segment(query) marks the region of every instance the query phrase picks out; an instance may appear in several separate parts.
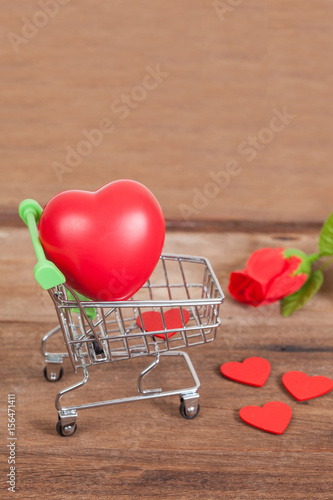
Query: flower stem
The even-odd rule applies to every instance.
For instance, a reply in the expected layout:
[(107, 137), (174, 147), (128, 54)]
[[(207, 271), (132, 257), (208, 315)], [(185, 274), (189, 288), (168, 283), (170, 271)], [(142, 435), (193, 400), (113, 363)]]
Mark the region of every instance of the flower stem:
[(333, 258), (329, 259), (319, 270), (322, 271), (328, 267), (333, 261)]
[(307, 256), (308, 259), (311, 263), (317, 261), (322, 255), (319, 253), (313, 253), (315, 254), (311, 254)]

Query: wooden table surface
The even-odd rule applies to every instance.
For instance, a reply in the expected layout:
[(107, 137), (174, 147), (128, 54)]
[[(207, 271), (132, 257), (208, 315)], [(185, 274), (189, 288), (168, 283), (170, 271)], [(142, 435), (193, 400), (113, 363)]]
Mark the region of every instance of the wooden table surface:
[[(0, 155), (2, 182), (0, 189), (1, 355), (1, 498), (12, 498), (7, 489), (7, 394), (16, 393), (17, 457), (17, 498), (28, 499), (96, 498), (255, 499), (332, 499), (333, 403), (332, 394), (303, 403), (296, 402), (282, 387), (281, 374), (292, 369), (333, 377), (332, 348), (333, 269), (326, 269), (322, 291), (301, 311), (286, 319), (280, 317), (278, 304), (256, 310), (236, 303), (227, 292), (230, 271), (242, 268), (251, 252), (264, 246), (298, 248), (307, 252), (315, 252), (319, 227), (332, 210), (332, 28), (333, 3), (327, 0), (221, 1), (188, 0), (163, 2), (116, 0), (97, 4), (90, 0), (78, 2), (54, 0), (52, 14), (43, 15), (38, 1), (12, 0), (1, 7), (3, 73), (1, 80)], [(222, 324), (213, 343), (187, 350), (200, 377), (200, 413), (194, 421), (181, 418), (177, 396), (79, 412), (78, 431), (70, 438), (60, 438), (55, 431), (57, 416), (53, 401), (59, 390), (81, 379), (66, 361), (64, 378), (55, 385), (44, 380), (40, 344), (43, 334), (58, 323), (51, 300), (33, 279), (34, 255), (28, 232), (17, 216), (17, 204), (24, 198), (35, 198), (43, 205), (58, 191), (75, 188), (93, 190), (118, 177), (134, 178), (148, 186), (160, 200), (167, 222), (165, 252), (208, 256), (227, 297), (221, 309)], [(74, 396), (81, 401), (117, 397), (135, 393), (137, 375), (149, 362), (144, 358), (91, 368), (89, 383)], [(249, 404), (261, 405), (274, 399), (288, 403), (294, 412), (290, 425), (282, 437), (266, 433), (241, 423), (238, 409)], [(271, 376), (264, 388), (252, 388), (223, 379), (218, 368), (226, 361), (240, 361), (249, 356), (263, 356), (271, 362)], [(164, 361), (148, 382), (170, 387), (189, 383), (180, 360)], [(81, 144), (93, 130), (96, 134), (90, 143)]]

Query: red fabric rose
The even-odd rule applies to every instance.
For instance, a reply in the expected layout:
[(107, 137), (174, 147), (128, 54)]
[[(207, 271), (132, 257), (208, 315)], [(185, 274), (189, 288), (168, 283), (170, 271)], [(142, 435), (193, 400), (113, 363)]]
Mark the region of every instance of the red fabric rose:
[(303, 252), (295, 250), (285, 250), (282, 248), (265, 248), (256, 251), (251, 255), (244, 270), (231, 273), (229, 286), (229, 290), (232, 296), (240, 302), (255, 306), (270, 304), (277, 301), (301, 288), (307, 279), (310, 271), (305, 260), (306, 256)]

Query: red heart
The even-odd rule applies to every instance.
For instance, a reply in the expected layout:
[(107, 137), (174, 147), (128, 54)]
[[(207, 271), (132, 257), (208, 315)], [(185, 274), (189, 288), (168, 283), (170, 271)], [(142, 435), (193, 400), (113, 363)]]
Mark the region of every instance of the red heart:
[[(161, 313), (156, 311), (146, 311), (141, 314), (144, 326), (145, 332), (152, 332), (161, 330), (165, 330), (164, 329)], [(174, 328), (183, 328), (181, 313), (179, 309), (172, 309), (165, 311), (164, 317), (167, 330), (171, 330)], [(187, 324), (190, 318), (190, 314), (187, 310), (183, 309), (183, 314), (185, 326)], [(143, 329), (140, 317), (137, 317), (137, 323), (140, 329)], [(157, 334), (153, 336), (165, 339), (165, 334)], [(168, 338), (169, 338), (177, 332), (168, 332)]]
[(258, 387), (262, 387), (266, 382), (269, 376), (271, 368), (269, 361), (260, 357), (250, 357), (241, 362), (228, 362), (223, 364), (220, 368), (222, 375), (234, 381), (248, 385)]
[(285, 373), (282, 377), (282, 383), (289, 393), (298, 401), (303, 401), (318, 397), (328, 393), (333, 389), (333, 382), (330, 378), (323, 376), (310, 376), (300, 371), (292, 371)]
[(292, 411), (288, 404), (277, 401), (276, 401), (266, 403), (263, 407), (255, 406), (248, 406), (241, 408), (239, 414), (241, 419), (246, 423), (261, 430), (275, 434), (282, 434), (286, 429), (291, 419)]
[(159, 259), (163, 247), (165, 232), (165, 224), (161, 207), (152, 193), (140, 183), (129, 180), (120, 180), (110, 183), (95, 192), (79, 191), (64, 191), (52, 198), (43, 210), (39, 225), (39, 233), (41, 242), (47, 256), (65, 275), (67, 283), (83, 295), (95, 300), (125, 300), (132, 296), (147, 280), (153, 271)]

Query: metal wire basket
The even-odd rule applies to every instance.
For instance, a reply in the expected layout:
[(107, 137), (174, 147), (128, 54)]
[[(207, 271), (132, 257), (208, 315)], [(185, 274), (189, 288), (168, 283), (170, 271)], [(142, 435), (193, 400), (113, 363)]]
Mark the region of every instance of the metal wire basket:
[[(208, 261), (204, 258), (172, 255), (161, 255), (158, 265), (149, 281), (128, 301), (106, 302), (82, 302), (74, 291), (64, 284), (49, 290), (54, 303), (74, 370), (92, 365), (156, 354), (210, 342), (214, 340), (217, 328), (220, 324), (219, 307), (223, 298), (223, 293)], [(160, 317), (160, 330), (150, 331), (144, 314), (149, 311), (157, 312)], [(170, 326), (168, 319), (170, 308), (179, 310), (179, 327)], [(199, 280), (192, 280), (195, 274)]]

